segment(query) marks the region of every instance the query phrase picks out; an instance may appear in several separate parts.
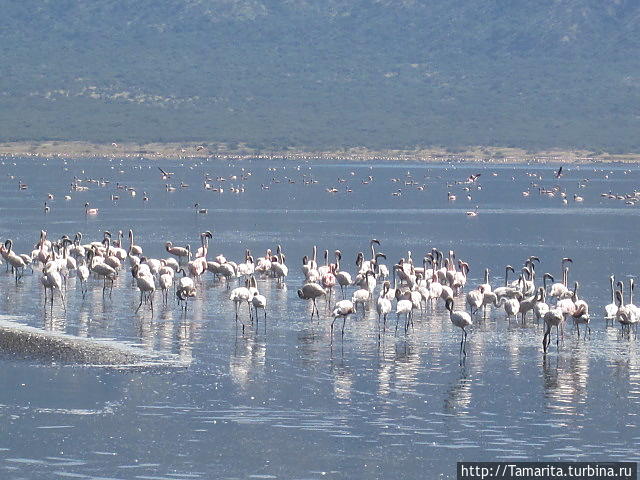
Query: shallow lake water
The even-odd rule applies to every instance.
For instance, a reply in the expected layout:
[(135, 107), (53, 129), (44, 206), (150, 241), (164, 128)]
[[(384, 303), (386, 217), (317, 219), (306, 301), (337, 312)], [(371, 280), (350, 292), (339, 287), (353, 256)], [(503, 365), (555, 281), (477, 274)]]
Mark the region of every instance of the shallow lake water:
[[(92, 278), (84, 300), (73, 273), (67, 281), (65, 312), (57, 296), (53, 309), (45, 308), (38, 268), (17, 282), (0, 266), (0, 317), (45, 329), (86, 337), (109, 338), (179, 357), (176, 368), (121, 368), (55, 363), (1, 353), (0, 386), (0, 477), (8, 479), (67, 478), (95, 479), (326, 478), (455, 478), (456, 461), (527, 460), (639, 460), (640, 364), (636, 337), (621, 335), (619, 326), (605, 327), (603, 308), (610, 301), (609, 274), (626, 282), (638, 272), (637, 239), (640, 209), (631, 201), (604, 197), (602, 193), (631, 194), (640, 186), (640, 168), (614, 165), (564, 165), (564, 176), (554, 178), (558, 165), (352, 163), (256, 159), (251, 161), (110, 159), (83, 160), (4, 157), (0, 182), (0, 239), (11, 238), (17, 253), (31, 253), (42, 228), (51, 240), (82, 231), (84, 242), (102, 239), (104, 230), (132, 230), (146, 257), (165, 258), (164, 241), (199, 247), (199, 232), (211, 230), (209, 259), (219, 254), (240, 262), (247, 247), (257, 257), (281, 244), (290, 270), (284, 288), (258, 276), (258, 289), (267, 297), (267, 320), (251, 326), (243, 306), (244, 333), (236, 321), (227, 285), (207, 272), (199, 281), (197, 297), (183, 314), (172, 295), (166, 307), (156, 291), (153, 316), (148, 305), (135, 312), (140, 296), (127, 269), (120, 273), (111, 295), (103, 296), (101, 280)], [(370, 253), (369, 240), (377, 238), (390, 266), (411, 252), (416, 264), (433, 246), (447, 253), (450, 249), (471, 266), (466, 291), (481, 283), (485, 267), (490, 269), (492, 286), (502, 285), (506, 263), (519, 270), (530, 255), (539, 256), (538, 282), (546, 271), (560, 279), (562, 257), (573, 257), (569, 283), (580, 282), (579, 296), (590, 303), (591, 335), (578, 337), (569, 324), (558, 347), (554, 337), (547, 355), (542, 350), (543, 326), (529, 317), (525, 324), (507, 320), (502, 309), (490, 309), (485, 320), (477, 317), (468, 337), (466, 360), (460, 364), (460, 330), (452, 325), (442, 302), (414, 315), (414, 328), (395, 334), (395, 315), (390, 315), (386, 332), (379, 339), (375, 307), (347, 321), (344, 337), (329, 334), (331, 315), (319, 300), (320, 319), (310, 319), (311, 305), (295, 294), (304, 281), (300, 261), (317, 244), (320, 264), (325, 249), (343, 251), (342, 267), (354, 274), (356, 252)], [(99, 214), (85, 216), (85, 201)], [(175, 174), (165, 181), (157, 166)], [(456, 308), (464, 309), (464, 295), (456, 298)], [(559, 187), (553, 197), (538, 191)], [(481, 173), (474, 183), (456, 183)], [(72, 182), (89, 189), (71, 190)], [(196, 203), (208, 213), (196, 213)]]

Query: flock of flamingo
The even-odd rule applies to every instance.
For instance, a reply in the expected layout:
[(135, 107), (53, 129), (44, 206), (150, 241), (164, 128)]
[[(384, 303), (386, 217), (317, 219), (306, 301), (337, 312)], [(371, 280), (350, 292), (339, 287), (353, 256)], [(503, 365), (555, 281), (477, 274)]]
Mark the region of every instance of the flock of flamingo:
[[(562, 280), (557, 282), (549, 272), (542, 275), (542, 285), (536, 284), (536, 266), (541, 262), (535, 255), (526, 259), (516, 279), (509, 282), (509, 274), (516, 271), (511, 265), (505, 266), (504, 285), (494, 287), (490, 284), (488, 268), (484, 270), (484, 282), (464, 294), (467, 310), (455, 309), (455, 297), (462, 298), (468, 280), (469, 264), (456, 258), (454, 250), (445, 255), (434, 247), (418, 262), (414, 262), (410, 251), (390, 269), (383, 262), (387, 256), (375, 249), (381, 242), (371, 239), (369, 258), (361, 252), (356, 253), (353, 274), (344, 268), (342, 251), (324, 250), (324, 263), (319, 265), (316, 245), (312, 247), (311, 255), (302, 257), (303, 284), (297, 291), (298, 298), (312, 302), (311, 318), (321, 315), (316, 301), (323, 298), (331, 319), (331, 342), (335, 321), (342, 319), (342, 337), (348, 317), (374, 307), (378, 317), (378, 339), (386, 330), (387, 315), (396, 313), (395, 333), (402, 317), (405, 334), (413, 327), (414, 312), (435, 307), (436, 302), (442, 301), (452, 323), (461, 330), (460, 355), (466, 356), (467, 328), (485, 317), (488, 307), (503, 308), (508, 320), (515, 319), (525, 323), (530, 311), (535, 320), (544, 322), (543, 348), (546, 353), (551, 340), (551, 330), (555, 326), (557, 346), (565, 324), (572, 320), (579, 337), (581, 324), (590, 332), (589, 306), (586, 301), (578, 297), (579, 283), (575, 281), (572, 290), (568, 285), (570, 258), (563, 258), (561, 264)], [(208, 272), (225, 284), (235, 308), (235, 320), (246, 326), (240, 314), (240, 307), (246, 303), (250, 323), (258, 320), (260, 309), (267, 319), (267, 298), (258, 291), (256, 277), (273, 280), (278, 285), (284, 285), (289, 272), (281, 245), (255, 259), (248, 249), (240, 262), (233, 262), (220, 255), (208, 261), (210, 230), (200, 233), (200, 247), (195, 251), (168, 241), (164, 245), (168, 256), (162, 259), (145, 257), (142, 248), (135, 244), (133, 230), (128, 231), (128, 248), (125, 248), (123, 231), (119, 231), (115, 236), (106, 230), (101, 240), (84, 243), (81, 233), (51, 241), (43, 229), (33, 250), (22, 254), (16, 253), (11, 239), (0, 245), (0, 254), (19, 282), (26, 269), (40, 270), (45, 309), (48, 301), (52, 310), (56, 291), (65, 312), (66, 278), (74, 274), (80, 285), (79, 291), (84, 300), (92, 276), (102, 281), (103, 296), (110, 296), (116, 277), (128, 269), (140, 294), (136, 313), (145, 305), (149, 306), (153, 318), (155, 291), (161, 290), (162, 304), (168, 306), (171, 291), (179, 307), (186, 313), (189, 301), (198, 295), (198, 290), (205, 287), (202, 278)], [(640, 312), (633, 302), (634, 283), (630, 279), (628, 303), (624, 303), (624, 285), (610, 276), (611, 303), (605, 307), (606, 323), (618, 321), (625, 335), (637, 324)], [(339, 289), (341, 299), (333, 301), (334, 291)]]

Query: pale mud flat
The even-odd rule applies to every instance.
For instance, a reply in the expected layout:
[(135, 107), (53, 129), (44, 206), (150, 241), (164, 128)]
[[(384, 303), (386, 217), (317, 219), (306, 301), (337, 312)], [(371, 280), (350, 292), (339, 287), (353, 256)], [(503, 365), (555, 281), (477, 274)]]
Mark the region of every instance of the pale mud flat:
[(93, 158), (97, 157), (162, 159), (201, 158), (240, 159), (258, 158), (296, 160), (381, 161), (461, 162), (506, 163), (634, 163), (640, 161), (640, 154), (635, 153), (621, 154), (597, 153), (586, 150), (573, 150), (569, 151), (553, 150), (534, 152), (516, 148), (486, 147), (468, 147), (454, 152), (438, 148), (404, 150), (400, 149), (373, 150), (362, 147), (328, 150), (316, 150), (301, 148), (290, 148), (282, 150), (258, 150), (241, 143), (236, 145), (214, 142), (194, 142), (152, 143), (141, 144), (113, 142), (109, 144), (63, 141), (47, 141), (43, 142), (10, 142), (0, 143), (0, 157), (39, 157)]
[(143, 349), (134, 345), (115, 340), (81, 337), (53, 331), (49, 331), (27, 325), (10, 320), (7, 315), (0, 319), (0, 351), (16, 356), (50, 362), (99, 366), (128, 367), (152, 367), (156, 366), (169, 367), (185, 367), (189, 365), (179, 359), (176, 355), (161, 354)]

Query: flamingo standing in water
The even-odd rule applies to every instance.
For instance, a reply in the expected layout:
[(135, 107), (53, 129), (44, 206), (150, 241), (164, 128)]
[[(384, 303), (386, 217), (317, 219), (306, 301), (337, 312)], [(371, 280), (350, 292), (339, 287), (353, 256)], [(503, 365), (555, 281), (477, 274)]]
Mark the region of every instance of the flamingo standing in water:
[[(249, 283), (248, 278), (245, 282), (245, 286), (241, 287), (234, 288), (231, 292), (229, 299), (234, 302), (235, 312), (235, 319), (237, 324), (238, 319), (239, 309), (240, 305), (244, 302), (246, 302), (248, 310), (250, 320), (252, 320), (251, 303), (252, 296), (251, 292), (248, 287)], [(245, 325), (242, 321), (242, 328), (243, 334), (245, 329)]]
[(610, 281), (611, 303), (604, 307), (605, 311), (605, 318), (606, 324), (607, 326), (610, 320), (613, 326), (613, 320), (615, 320), (618, 307), (616, 303), (614, 292), (614, 274), (609, 277)]
[(460, 354), (466, 356), (466, 345), (467, 333), (465, 328), (472, 325), (472, 321), (471, 317), (468, 312), (457, 310), (458, 311), (453, 311), (454, 303), (453, 299), (446, 299), (445, 307), (449, 312), (450, 319), (452, 324), (460, 328), (462, 332), (462, 337), (460, 347)]
[(330, 307), (332, 296), (333, 287), (335, 286), (337, 281), (335, 274), (335, 265), (330, 265), (328, 272), (322, 274), (320, 281), (321, 284), (327, 293), (328, 301), (327, 305)]
[(179, 306), (184, 300), (184, 306), (181, 308), (186, 312), (188, 305), (188, 298), (194, 298), (196, 295), (196, 288), (194, 283), (192, 279), (186, 275), (184, 268), (180, 268), (177, 273), (182, 273), (183, 275), (178, 281), (176, 289), (176, 296), (178, 300)]
[(378, 316), (378, 327), (379, 339), (380, 337), (380, 332), (379, 325), (381, 317), (383, 318), (383, 333), (386, 329), (386, 323), (387, 315), (391, 312), (392, 306), (391, 301), (387, 297), (390, 287), (390, 281), (385, 281), (379, 297), (376, 305), (376, 309)]
[(143, 249), (139, 246), (134, 244), (134, 233), (132, 229), (130, 229), (128, 233), (129, 243), (130, 241), (129, 252), (128, 250), (129, 255), (133, 255), (138, 256), (142, 255)]
[(17, 283), (24, 273), (24, 269), (27, 265), (26, 260), (22, 256), (15, 253), (12, 249), (13, 245), (13, 241), (11, 239), (7, 239), (4, 244), (5, 245), (0, 246), (0, 251), (7, 262), (7, 263), (11, 265), (13, 270), (15, 273), (15, 279)]
[(344, 338), (344, 331), (347, 317), (352, 314), (356, 313), (354, 307), (353, 303), (349, 300), (342, 300), (337, 302), (334, 309), (332, 314), (334, 318), (331, 324), (331, 344), (333, 340), (333, 332), (334, 324), (338, 317), (343, 317), (342, 336)]
[(335, 275), (337, 283), (340, 285), (343, 300), (345, 296), (344, 287), (352, 285), (352, 280), (351, 276), (348, 272), (340, 270), (340, 261), (342, 257), (340, 250), (335, 250), (336, 265), (335, 269), (336, 271)]
[(135, 265), (132, 270), (133, 275), (140, 291), (140, 302), (136, 310), (136, 314), (138, 312), (144, 302), (150, 301), (151, 312), (153, 317), (153, 297), (155, 290), (154, 278), (149, 271), (140, 268), (140, 265)]
[(311, 319), (313, 319), (314, 311), (316, 312), (319, 319), (319, 314), (318, 309), (316, 303), (316, 299), (327, 294), (322, 286), (318, 284), (314, 283), (306, 283), (302, 288), (297, 291), (298, 297), (305, 300), (312, 300), (313, 305), (311, 315)]
[(62, 305), (66, 313), (66, 309), (64, 295), (62, 291), (62, 277), (58, 268), (59, 264), (55, 262), (49, 262), (43, 270), (43, 274), (41, 278), (41, 282), (44, 288), (44, 301), (46, 306), (47, 298), (47, 289), (51, 289), (51, 309), (53, 309), (54, 295), (54, 290), (58, 290), (60, 294)]
[(256, 291), (253, 295), (251, 302), (255, 310), (256, 322), (258, 318), (258, 309), (262, 309), (264, 313), (264, 319), (266, 320), (267, 315), (266, 311), (266, 307), (267, 301), (264, 295), (260, 294)]
[(551, 340), (550, 338), (551, 334), (551, 329), (554, 325), (556, 328), (556, 341), (557, 347), (559, 344), (559, 327), (564, 320), (564, 314), (561, 308), (557, 307), (549, 309), (544, 315), (544, 320), (546, 327), (545, 333), (543, 339), (543, 349), (545, 353), (546, 353)]

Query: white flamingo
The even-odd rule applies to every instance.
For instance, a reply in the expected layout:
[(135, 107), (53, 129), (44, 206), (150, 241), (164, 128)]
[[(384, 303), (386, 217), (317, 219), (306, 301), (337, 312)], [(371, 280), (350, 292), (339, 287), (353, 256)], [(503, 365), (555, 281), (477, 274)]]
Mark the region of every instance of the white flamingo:
[(484, 301), (484, 286), (480, 285), (477, 289), (472, 290), (466, 294), (466, 303), (470, 308), (472, 315), (478, 311), (483, 305)]
[(7, 239), (2, 247), (0, 247), (0, 251), (3, 257), (12, 268), (15, 274), (15, 279), (17, 283), (24, 273), (24, 268), (26, 267), (27, 263), (24, 258), (20, 255), (16, 254), (12, 249), (13, 245), (13, 241), (11, 239)]
[(340, 250), (335, 250), (336, 267), (336, 271), (335, 275), (337, 283), (340, 285), (343, 300), (345, 296), (344, 287), (352, 285), (352, 280), (351, 276), (348, 272), (340, 270), (340, 261), (342, 257)]
[(64, 295), (62, 291), (62, 277), (57, 267), (57, 263), (51, 263), (46, 267), (44, 268), (42, 273), (41, 282), (44, 288), (44, 300), (46, 306), (47, 298), (47, 289), (51, 289), (51, 309), (53, 309), (54, 295), (54, 290), (58, 290), (64, 310), (66, 310)]
[(138, 256), (142, 255), (143, 251), (142, 248), (134, 243), (134, 233), (132, 229), (130, 229), (128, 233), (129, 243), (129, 249), (128, 251), (129, 255), (134, 255)]
[(337, 282), (335, 275), (335, 265), (329, 265), (329, 271), (323, 274), (320, 279), (320, 283), (327, 293), (328, 299), (328, 304), (330, 307), (332, 296), (333, 288)]
[(536, 319), (539, 322), (549, 310), (549, 305), (545, 301), (546, 292), (544, 287), (539, 287), (537, 300), (533, 308)]
[(611, 303), (604, 307), (605, 311), (605, 320), (607, 324), (610, 320), (613, 326), (613, 320), (615, 320), (618, 307), (615, 300), (614, 289), (614, 275), (609, 276), (610, 283)]
[(505, 266), (505, 279), (504, 286), (499, 287), (494, 289), (493, 292), (496, 296), (498, 300), (504, 296), (509, 296), (515, 294), (515, 289), (509, 285), (508, 280), (508, 276), (509, 272), (515, 273), (514, 268), (510, 265)]
[(277, 262), (272, 262), (272, 271), (279, 285), (283, 285), (288, 274), (288, 268), (285, 262), (285, 255), (281, 252), (281, 248), (278, 244), (277, 250), (278, 260)]
[(334, 324), (338, 317), (343, 317), (342, 336), (344, 338), (344, 331), (347, 317), (352, 314), (356, 313), (354, 307), (353, 303), (349, 300), (342, 300), (337, 302), (332, 313), (333, 317), (334, 317), (332, 322), (330, 331), (331, 337), (331, 344), (333, 340), (333, 332)]
[(255, 312), (256, 322), (258, 318), (258, 309), (262, 309), (264, 313), (264, 319), (266, 320), (267, 315), (266, 310), (267, 301), (265, 296), (256, 292), (254, 292), (251, 302), (254, 308)]
[(579, 286), (578, 282), (575, 282), (574, 292), (573, 293), (572, 300), (574, 304), (574, 308), (571, 314), (575, 325), (578, 332), (578, 336), (580, 336), (579, 324), (584, 324), (590, 334), (590, 328), (589, 324), (590, 318), (588, 305), (586, 301), (582, 299), (579, 299), (577, 294)]
[(551, 328), (554, 326), (556, 327), (556, 341), (557, 347), (559, 344), (559, 327), (564, 320), (564, 314), (561, 308), (557, 307), (549, 309), (545, 314), (543, 318), (545, 323), (546, 327), (545, 333), (543, 337), (543, 349), (546, 354), (546, 352), (550, 343)]
[(473, 325), (471, 317), (467, 312), (458, 310), (454, 311), (453, 309), (454, 305), (453, 299), (446, 299), (445, 307), (449, 312), (450, 319), (453, 325), (461, 329), (462, 333), (462, 337), (460, 347), (460, 354), (466, 356), (466, 342), (467, 336), (466, 327)]
[(168, 291), (173, 285), (173, 275), (166, 273), (162, 273), (159, 278), (159, 286), (161, 287), (163, 302), (166, 305), (168, 302)]
[(190, 249), (184, 247), (174, 246), (170, 240), (165, 243), (165, 248), (168, 253), (177, 257), (179, 264), (183, 264), (184, 260), (189, 258), (190, 254)]
[(397, 302), (396, 305), (396, 326), (395, 331), (397, 331), (400, 315), (405, 315), (405, 334), (408, 330), (409, 325), (412, 321), (413, 303), (410, 298), (410, 294), (403, 296), (399, 289), (396, 289), (395, 294)]
[[(623, 292), (622, 288), (620, 290), (616, 290), (615, 295), (615, 299), (618, 306), (618, 309), (616, 313), (616, 320), (620, 323), (623, 334), (624, 334), (625, 328), (629, 333), (631, 325), (636, 325), (638, 320), (636, 316), (632, 310), (628, 308), (624, 305)], [(623, 282), (618, 282), (618, 286), (622, 287), (622, 283)]]
[[(235, 319), (237, 323), (239, 315), (239, 309), (241, 304), (246, 302), (250, 321), (252, 318), (251, 305), (251, 301), (252, 295), (248, 287), (248, 280), (245, 281), (245, 286), (241, 287), (237, 287), (232, 290), (229, 299), (234, 302), (235, 312)], [(242, 329), (244, 334), (245, 325), (242, 321)]]
[(390, 283), (387, 281), (385, 281), (377, 301), (376, 309), (378, 316), (378, 331), (381, 317), (383, 318), (383, 333), (386, 329), (386, 323), (387, 315), (391, 312), (392, 306), (391, 301), (387, 298), (390, 288)]
[(87, 253), (89, 261), (89, 269), (97, 275), (103, 278), (103, 294), (104, 296), (107, 286), (107, 279), (110, 283), (110, 293), (113, 287), (113, 283), (116, 277), (117, 273), (113, 268), (98, 259), (103, 257), (100, 257), (96, 254), (95, 250), (91, 250)]
[(153, 296), (155, 292), (155, 285), (153, 276), (145, 272), (144, 270), (140, 271), (140, 266), (136, 265), (133, 269), (133, 273), (138, 287), (140, 291), (140, 303), (136, 309), (136, 313), (138, 312), (144, 302), (150, 301), (151, 312), (153, 317)]
[(98, 215), (98, 211), (99, 212), (97, 208), (89, 208), (89, 204), (87, 201), (84, 206), (85, 206), (85, 215), (90, 216), (94, 216)]
[(520, 299), (522, 298), (522, 294), (518, 291), (517, 294), (514, 298), (501, 297), (500, 301), (494, 306), (498, 307), (503, 307), (509, 321), (512, 316), (516, 319), (519, 312), (520, 306)]
[(77, 278), (79, 279), (81, 286), (81, 291), (84, 300), (87, 289), (86, 283), (89, 277), (89, 269), (86, 264), (85, 257), (79, 257), (77, 268)]
[(353, 293), (351, 300), (354, 306), (355, 311), (357, 312), (358, 303), (362, 305), (362, 314), (364, 319), (366, 311), (366, 305), (369, 301), (371, 297), (371, 292), (366, 288), (360, 288)]
[[(178, 300), (178, 304), (186, 311), (188, 307), (188, 299), (196, 296), (197, 291), (193, 279), (187, 276), (184, 268), (180, 268), (177, 273), (182, 273), (183, 276), (179, 278), (177, 283), (176, 290), (176, 296)], [(184, 301), (184, 306), (180, 305)]]
[(297, 290), (298, 297), (304, 300), (311, 300), (313, 305), (311, 315), (311, 319), (313, 319), (314, 311), (316, 312), (319, 319), (319, 313), (316, 302), (316, 299), (322, 296), (326, 296), (326, 292), (322, 286), (316, 283), (307, 283), (302, 286), (302, 288)]

